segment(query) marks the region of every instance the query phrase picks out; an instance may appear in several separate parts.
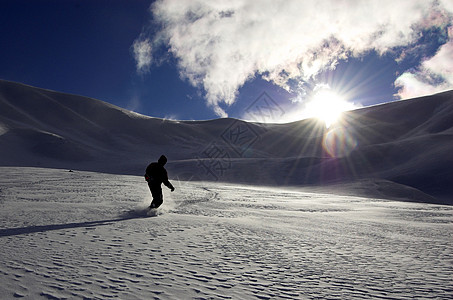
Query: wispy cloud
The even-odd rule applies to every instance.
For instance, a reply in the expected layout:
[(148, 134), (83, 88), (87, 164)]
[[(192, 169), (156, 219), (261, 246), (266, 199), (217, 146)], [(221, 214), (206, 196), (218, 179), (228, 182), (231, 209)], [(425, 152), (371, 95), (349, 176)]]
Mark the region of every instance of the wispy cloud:
[(138, 73), (141, 74), (147, 73), (149, 71), (152, 61), (152, 48), (150, 40), (147, 38), (143, 39), (139, 38), (139, 39), (135, 40), (132, 47), (133, 48), (133, 52), (134, 58), (136, 62), (136, 68)]
[[(158, 0), (151, 6), (154, 22), (162, 28), (152, 37), (152, 44), (162, 43), (177, 60), (181, 76), (193, 85), (203, 89), (208, 103), (219, 116), (226, 116), (225, 107), (234, 103), (239, 89), (247, 81), (258, 75), (289, 90), (288, 80), (292, 79), (309, 80), (324, 70), (334, 68), (339, 59), (359, 55), (371, 50), (384, 53), (396, 47), (410, 45), (418, 39), (418, 33), (426, 26), (432, 26), (429, 17), (432, 11), (441, 11), (451, 25), (453, 9), (450, 0), (339, 0), (302, 1), (298, 0), (273, 0), (251, 1), (243, 0), (221, 1), (199, 0), (188, 1), (170, 0)], [(151, 63), (151, 41), (140, 39), (133, 44), (138, 70), (147, 70)]]

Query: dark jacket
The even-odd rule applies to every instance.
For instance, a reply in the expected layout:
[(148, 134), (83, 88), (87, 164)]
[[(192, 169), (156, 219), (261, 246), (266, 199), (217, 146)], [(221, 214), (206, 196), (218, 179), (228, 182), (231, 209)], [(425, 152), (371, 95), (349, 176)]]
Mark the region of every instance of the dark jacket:
[(165, 184), (164, 185), (171, 189), (173, 189), (173, 185), (169, 182), (167, 172), (163, 165), (162, 164), (157, 162), (152, 162), (146, 169), (145, 178), (149, 185), (154, 186), (159, 186), (163, 183)]

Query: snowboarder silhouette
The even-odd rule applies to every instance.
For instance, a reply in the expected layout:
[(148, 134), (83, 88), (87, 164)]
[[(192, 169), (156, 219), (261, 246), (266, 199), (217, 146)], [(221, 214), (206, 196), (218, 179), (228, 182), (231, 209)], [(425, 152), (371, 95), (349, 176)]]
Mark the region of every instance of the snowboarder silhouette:
[(147, 169), (146, 167), (145, 179), (148, 183), (153, 199), (150, 206), (150, 209), (154, 208), (158, 208), (163, 202), (163, 196), (161, 186), (162, 182), (166, 186), (173, 192), (175, 188), (173, 186), (169, 181), (166, 169), (164, 167), (168, 159), (163, 155), (159, 158), (158, 162), (154, 162), (148, 165)]

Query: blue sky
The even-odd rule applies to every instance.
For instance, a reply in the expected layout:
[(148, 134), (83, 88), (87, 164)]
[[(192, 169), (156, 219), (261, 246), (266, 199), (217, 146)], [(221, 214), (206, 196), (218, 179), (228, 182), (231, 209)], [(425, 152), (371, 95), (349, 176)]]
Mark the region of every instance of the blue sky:
[(44, 88), (96, 98), (150, 116), (175, 119), (198, 120), (226, 117), (253, 119), (249, 112), (263, 104), (263, 94), (270, 99), (267, 103), (279, 108), (281, 113), (265, 121), (289, 121), (307, 117), (303, 110), (319, 90), (329, 90), (358, 107), (435, 93), (453, 88), (453, 4), (451, 0), (349, 1), (320, 0), (316, 1), (254, 1), (250, 0), (224, 1), (197, 0), (193, 1), (164, 0), (160, 1), (114, 0), (79, 1), (1, 0), (0, 21), (0, 78)]

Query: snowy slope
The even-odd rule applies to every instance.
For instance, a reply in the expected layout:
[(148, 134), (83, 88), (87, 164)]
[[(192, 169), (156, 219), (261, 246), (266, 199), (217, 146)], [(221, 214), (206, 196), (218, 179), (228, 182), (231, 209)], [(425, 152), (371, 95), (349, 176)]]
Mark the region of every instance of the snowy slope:
[(427, 97), (390, 103), (346, 113), (342, 127), (333, 128), (329, 133), (318, 121), (312, 119), (286, 124), (260, 124), (231, 119), (221, 119), (206, 121), (171, 121), (143, 116), (94, 99), (45, 90), (7, 81), (0, 81), (0, 166), (34, 166), (97, 171), (111, 173), (141, 175), (145, 166), (163, 153), (169, 157), (168, 167), (171, 177), (189, 180), (204, 180), (269, 185), (285, 185), (298, 186), (315, 185), (360, 179), (385, 180), (413, 187), (437, 198), (424, 195), (426, 202), (444, 201), (452, 204), (453, 152), (453, 91)]
[(143, 177), (49, 169), (0, 167), (0, 299), (288, 299), (451, 299), (453, 291), (453, 243), (453, 209), (449, 206), (389, 201), (379, 199), (343, 196), (232, 184), (174, 181), (176, 192), (164, 191), (165, 202), (157, 217), (147, 217), (144, 207), (150, 203), (150, 194)]

